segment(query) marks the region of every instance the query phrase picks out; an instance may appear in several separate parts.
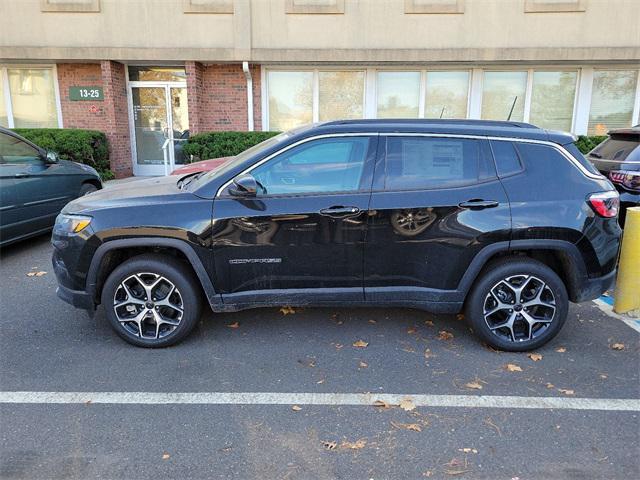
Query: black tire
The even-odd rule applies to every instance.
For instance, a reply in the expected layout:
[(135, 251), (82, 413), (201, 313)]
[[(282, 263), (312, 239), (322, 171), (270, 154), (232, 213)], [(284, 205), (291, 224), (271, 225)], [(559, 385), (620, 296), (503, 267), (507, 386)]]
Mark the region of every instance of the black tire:
[[(540, 262), (529, 258), (511, 257), (490, 263), (480, 275), (467, 298), (465, 306), (465, 316), (480, 339), (496, 349), (517, 352), (532, 350), (549, 342), (561, 329), (566, 319), (568, 311), (568, 295), (564, 283), (552, 269)], [(525, 286), (522, 295), (511, 289), (514, 285), (518, 287), (519, 283)], [(535, 297), (537, 293), (542, 296), (538, 304)], [(505, 325), (513, 318), (511, 327)], [(539, 322), (531, 323), (528, 318)]]
[(90, 193), (97, 191), (98, 189), (96, 186), (90, 183), (83, 183), (81, 187), (79, 194), (79, 198)]
[[(191, 269), (182, 262), (172, 257), (156, 254), (144, 254), (132, 258), (119, 265), (108, 277), (103, 287), (101, 300), (107, 318), (115, 332), (128, 342), (137, 346), (153, 348), (164, 347), (178, 343), (188, 335), (198, 322), (202, 312), (201, 288)], [(132, 319), (143, 317), (142, 322), (126, 321), (130, 314)], [(148, 288), (157, 279), (157, 285), (148, 290), (142, 285), (144, 281)], [(148, 291), (157, 296), (149, 301), (147, 297)], [(119, 307), (115, 306), (116, 301), (121, 302)], [(131, 313), (127, 309), (136, 309)], [(125, 287), (122, 282), (128, 282)], [(157, 317), (162, 320), (156, 322)], [(132, 294), (132, 299), (127, 292)]]

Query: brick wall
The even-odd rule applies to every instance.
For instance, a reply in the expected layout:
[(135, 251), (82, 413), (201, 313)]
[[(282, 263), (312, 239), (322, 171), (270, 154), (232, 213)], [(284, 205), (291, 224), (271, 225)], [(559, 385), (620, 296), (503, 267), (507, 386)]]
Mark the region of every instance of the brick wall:
[[(191, 132), (196, 133), (206, 131), (220, 131), (231, 130), (244, 131), (248, 129), (246, 80), (241, 64), (215, 65), (203, 65), (196, 62), (186, 62), (189, 103), (189, 113)], [(254, 130), (261, 130), (260, 75), (260, 66), (251, 64), (250, 69), (253, 81), (254, 111)]]
[(65, 128), (79, 128), (105, 131), (107, 119), (103, 101), (69, 101), (69, 87), (73, 86), (92, 87), (103, 87), (102, 77), (100, 64), (75, 64), (58, 64), (57, 68), (63, 124)]
[(130, 139), (125, 70), (125, 66), (120, 63), (106, 60), (100, 63), (105, 99), (104, 103), (106, 119), (104, 131), (107, 136), (109, 143), (110, 160), (111, 168), (115, 173), (117, 178), (132, 176), (132, 156)]

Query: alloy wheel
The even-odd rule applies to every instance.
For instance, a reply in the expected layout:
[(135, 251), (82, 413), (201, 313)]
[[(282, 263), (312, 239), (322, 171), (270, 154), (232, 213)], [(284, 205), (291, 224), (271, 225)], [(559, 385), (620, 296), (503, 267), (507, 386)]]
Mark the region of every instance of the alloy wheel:
[(137, 273), (126, 278), (116, 288), (113, 301), (113, 308), (117, 319), (122, 328), (129, 334), (145, 340), (158, 340), (172, 334), (181, 322), (184, 312), (184, 308), (182, 296), (174, 284), (165, 277), (154, 273)]
[(491, 332), (503, 340), (514, 342), (530, 341), (538, 337), (549, 328), (554, 318), (556, 310), (556, 300), (552, 290), (544, 281), (537, 277), (530, 275), (515, 275), (502, 279), (490, 289), (484, 300), (483, 309), (484, 319)]

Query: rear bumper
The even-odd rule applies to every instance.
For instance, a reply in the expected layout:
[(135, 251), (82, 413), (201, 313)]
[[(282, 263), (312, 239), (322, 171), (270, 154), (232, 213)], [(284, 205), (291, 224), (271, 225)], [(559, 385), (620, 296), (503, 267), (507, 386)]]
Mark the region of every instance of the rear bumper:
[(586, 279), (584, 280), (576, 293), (574, 301), (576, 303), (583, 302), (596, 299), (608, 290), (613, 287), (616, 278), (617, 270), (615, 269), (604, 276)]

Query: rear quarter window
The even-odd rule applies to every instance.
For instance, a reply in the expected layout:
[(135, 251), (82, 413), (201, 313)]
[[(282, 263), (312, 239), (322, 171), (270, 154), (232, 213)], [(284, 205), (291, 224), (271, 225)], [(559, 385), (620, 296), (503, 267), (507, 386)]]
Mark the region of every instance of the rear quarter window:
[(569, 144), (563, 147), (582, 165), (590, 172), (595, 174), (599, 174), (597, 169), (591, 162), (587, 160), (574, 143)]
[(523, 166), (518, 153), (511, 141), (491, 140), (491, 147), (495, 161), (498, 174), (501, 177), (515, 174), (523, 170)]

